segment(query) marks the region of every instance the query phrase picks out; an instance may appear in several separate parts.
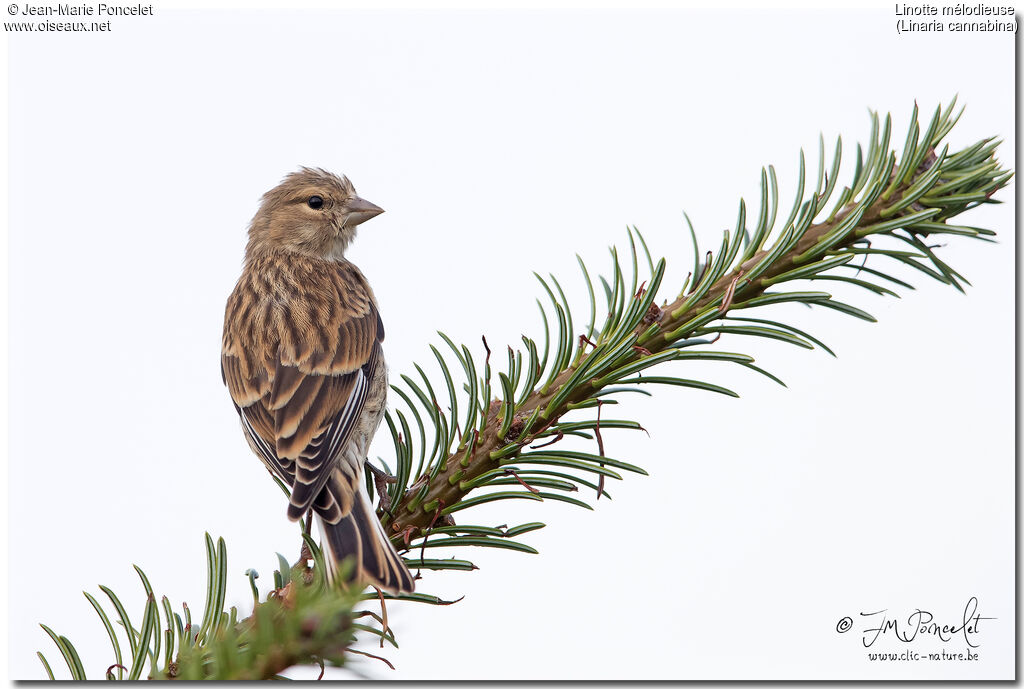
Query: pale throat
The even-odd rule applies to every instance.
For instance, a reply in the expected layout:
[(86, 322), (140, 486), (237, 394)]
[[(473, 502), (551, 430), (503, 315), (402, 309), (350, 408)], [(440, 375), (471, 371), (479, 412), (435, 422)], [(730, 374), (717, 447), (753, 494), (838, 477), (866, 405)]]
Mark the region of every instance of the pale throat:
[(352, 239), (345, 239), (339, 235), (332, 243), (329, 251), (325, 254), (324, 258), (331, 260), (344, 260), (344, 253)]

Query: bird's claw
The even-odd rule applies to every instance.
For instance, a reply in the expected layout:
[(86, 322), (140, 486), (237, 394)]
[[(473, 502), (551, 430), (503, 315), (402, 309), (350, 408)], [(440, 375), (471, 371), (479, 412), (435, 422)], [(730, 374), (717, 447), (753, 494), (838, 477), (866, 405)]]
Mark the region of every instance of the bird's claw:
[(364, 460), (365, 467), (372, 473), (376, 490), (379, 496), (379, 507), (386, 512), (390, 511), (391, 504), (391, 500), (385, 485), (399, 482), (397, 477), (389, 474), (371, 464), (368, 460)]

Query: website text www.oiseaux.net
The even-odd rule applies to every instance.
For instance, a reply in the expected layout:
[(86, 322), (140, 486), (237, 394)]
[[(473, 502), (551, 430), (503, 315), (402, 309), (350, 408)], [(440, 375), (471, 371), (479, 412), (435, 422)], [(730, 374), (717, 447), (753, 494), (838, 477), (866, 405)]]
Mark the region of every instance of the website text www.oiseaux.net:
[[(13, 19), (30, 18), (34, 21), (16, 21), (4, 22), (4, 31), (17, 33), (38, 32), (111, 32), (111, 17), (136, 17), (153, 15), (153, 6), (140, 4), (124, 6), (101, 3), (94, 5), (61, 3), (53, 5), (29, 5), (13, 3), (7, 6), (7, 13)], [(85, 21), (94, 19), (102, 21)]]

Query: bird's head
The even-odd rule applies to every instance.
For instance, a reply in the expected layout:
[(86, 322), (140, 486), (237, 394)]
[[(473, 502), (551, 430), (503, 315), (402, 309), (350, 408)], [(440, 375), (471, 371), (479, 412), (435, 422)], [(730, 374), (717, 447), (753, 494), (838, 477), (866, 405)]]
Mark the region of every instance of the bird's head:
[(247, 256), (273, 250), (283, 250), (323, 258), (340, 258), (354, 237), (356, 226), (382, 213), (383, 209), (359, 197), (350, 181), (323, 170), (302, 167), (299, 171), (287, 175), (280, 184), (263, 195), (260, 208), (250, 224)]

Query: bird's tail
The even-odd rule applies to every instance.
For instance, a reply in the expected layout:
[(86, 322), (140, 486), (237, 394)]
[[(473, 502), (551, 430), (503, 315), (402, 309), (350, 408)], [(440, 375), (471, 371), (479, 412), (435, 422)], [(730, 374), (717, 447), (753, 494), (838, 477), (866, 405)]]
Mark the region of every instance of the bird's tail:
[(364, 488), (360, 487), (355, 497), (351, 511), (337, 523), (333, 524), (320, 520), (330, 556), (329, 562), (336, 572), (345, 572), (344, 577), (347, 582), (355, 581), (362, 585), (372, 585), (392, 593), (414, 592), (414, 581), (412, 575), (386, 536), (382, 524), (375, 514)]

